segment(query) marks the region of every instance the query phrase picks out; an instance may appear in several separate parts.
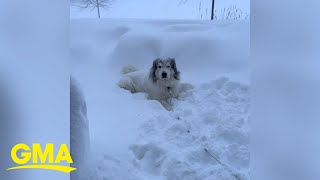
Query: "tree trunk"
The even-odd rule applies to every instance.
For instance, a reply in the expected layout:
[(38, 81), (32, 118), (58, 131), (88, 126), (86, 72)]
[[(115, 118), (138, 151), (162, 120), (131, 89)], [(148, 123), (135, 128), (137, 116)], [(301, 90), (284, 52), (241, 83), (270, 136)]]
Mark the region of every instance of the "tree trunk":
[(100, 13), (99, 4), (98, 7), (98, 18), (100, 18)]
[(214, 0), (212, 0), (212, 4), (211, 15), (211, 20), (213, 20), (214, 16)]
[(96, 0), (97, 6), (98, 18), (100, 18), (100, 11), (99, 0)]

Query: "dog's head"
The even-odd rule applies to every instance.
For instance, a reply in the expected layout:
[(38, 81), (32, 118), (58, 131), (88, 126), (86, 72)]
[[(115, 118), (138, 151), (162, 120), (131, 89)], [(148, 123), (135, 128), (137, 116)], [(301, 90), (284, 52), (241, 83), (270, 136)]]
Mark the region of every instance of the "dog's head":
[(174, 58), (168, 58), (164, 59), (158, 58), (153, 61), (153, 63), (152, 68), (151, 68), (149, 77), (155, 82), (158, 80), (170, 80), (174, 79), (176, 80), (180, 80), (180, 73), (177, 68), (176, 63)]

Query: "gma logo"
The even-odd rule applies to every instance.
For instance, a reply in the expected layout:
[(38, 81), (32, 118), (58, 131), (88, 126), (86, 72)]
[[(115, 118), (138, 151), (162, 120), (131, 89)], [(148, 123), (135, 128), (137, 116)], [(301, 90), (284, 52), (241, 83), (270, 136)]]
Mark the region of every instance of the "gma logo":
[[(42, 169), (60, 171), (60, 172), (69, 173), (77, 169), (69, 166), (60, 165), (62, 161), (66, 161), (68, 164), (72, 164), (73, 162), (66, 144), (61, 144), (58, 152), (55, 158), (54, 156), (55, 154), (54, 151), (54, 144), (50, 143), (46, 144), (46, 145), (43, 151), (39, 143), (34, 143), (31, 148), (25, 144), (17, 144), (12, 148), (11, 153), (11, 159), (19, 166), (11, 167), (6, 170), (29, 169)], [(31, 164), (30, 162), (31, 159)]]

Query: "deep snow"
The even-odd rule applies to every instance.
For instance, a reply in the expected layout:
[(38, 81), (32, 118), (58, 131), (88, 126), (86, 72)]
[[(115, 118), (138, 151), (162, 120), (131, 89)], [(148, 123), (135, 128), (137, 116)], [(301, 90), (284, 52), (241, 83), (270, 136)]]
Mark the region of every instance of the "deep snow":
[[(91, 146), (90, 163), (90, 178), (101, 179), (234, 179), (238, 177), (248, 179), (249, 175), (249, 108), (250, 104), (249, 87), (249, 22), (172, 20), (136, 20), (123, 19), (119, 20), (72, 20), (70, 34), (73, 75), (80, 84), (87, 103)], [(179, 69), (182, 73), (182, 81), (193, 84), (196, 88), (183, 94), (181, 101), (173, 100), (174, 108), (173, 112), (168, 112), (156, 101), (146, 100), (144, 93), (132, 94), (116, 85), (120, 77), (121, 67), (126, 64), (132, 64), (141, 69), (149, 69), (154, 58), (163, 56), (175, 57)], [(223, 167), (207, 153), (205, 149), (229, 168)]]

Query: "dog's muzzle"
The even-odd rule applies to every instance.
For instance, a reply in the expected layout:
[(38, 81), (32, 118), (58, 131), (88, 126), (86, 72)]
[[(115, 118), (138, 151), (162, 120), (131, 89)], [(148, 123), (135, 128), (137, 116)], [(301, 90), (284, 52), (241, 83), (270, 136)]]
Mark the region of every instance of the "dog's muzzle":
[(162, 73), (162, 78), (167, 78), (167, 73), (165, 72)]

